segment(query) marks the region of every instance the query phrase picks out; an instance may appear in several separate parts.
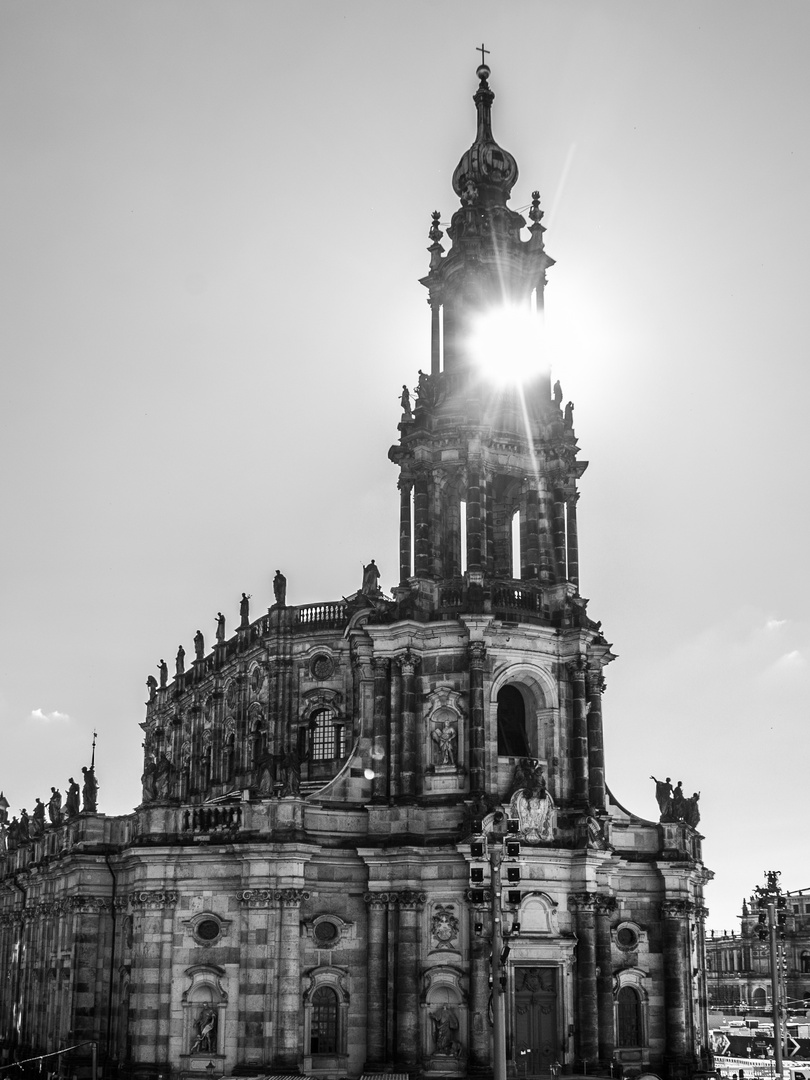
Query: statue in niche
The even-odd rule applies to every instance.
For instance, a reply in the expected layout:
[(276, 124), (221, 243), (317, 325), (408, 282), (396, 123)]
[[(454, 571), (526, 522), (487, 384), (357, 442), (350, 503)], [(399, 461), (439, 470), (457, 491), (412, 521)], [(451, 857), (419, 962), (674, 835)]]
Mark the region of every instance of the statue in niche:
[(297, 797), (300, 793), (301, 768), (299, 755), (295, 747), (290, 747), (285, 753), (282, 761), (283, 777), (283, 786), (281, 792), (281, 797)]
[(241, 628), (245, 628), (249, 626), (249, 611), (251, 595), (243, 592), (241, 596), (240, 605), (240, 624)]
[(510, 816), (518, 818), (520, 825), (520, 831), (527, 843), (537, 843), (553, 840), (553, 820), (554, 802), (548, 791), (542, 768), (537, 759), (521, 759), (516, 766), (513, 784), (514, 790), (510, 802)]
[(651, 775), (650, 777), (654, 782), (656, 786), (655, 796), (659, 807), (660, 817), (660, 822), (667, 822), (672, 820), (672, 794), (673, 790), (671, 778), (667, 777), (663, 782)]
[(172, 765), (171, 761), (164, 752), (161, 752), (160, 757), (157, 761), (154, 776), (154, 788), (156, 798), (163, 799), (168, 798), (172, 769)]
[(439, 766), (456, 766), (456, 750), (457, 732), (449, 714), (445, 713), (438, 722), (442, 726), (437, 726), (430, 735), (435, 745), (434, 756), (434, 765)]
[(199, 1052), (211, 1054), (216, 1052), (216, 1037), (217, 1021), (216, 1012), (211, 1005), (204, 1005), (197, 1019), (194, 1023), (194, 1030), (197, 1035), (190, 1049), (191, 1054)]
[(449, 1055), (459, 1057), (463, 1045), (454, 1037), (459, 1027), (459, 1021), (454, 1011), (447, 1004), (443, 1004), (436, 1012), (430, 1014), (431, 1023), (433, 1028), (434, 1050), (436, 1054)]
[(71, 819), (79, 815), (80, 810), (80, 790), (78, 784), (73, 777), (69, 777), (65, 806), (65, 817)]
[(60, 791), (54, 787), (51, 787), (51, 794), (48, 804), (48, 813), (49, 819), (52, 825), (57, 826), (61, 824), (62, 818), (62, 796)]
[(149, 757), (145, 763), (144, 772), (142, 776), (142, 801), (145, 803), (152, 802), (156, 797), (156, 775), (157, 767), (153, 758)]
[(287, 580), (280, 570), (277, 570), (273, 580), (273, 587), (276, 606), (282, 607), (286, 607), (286, 592)]
[(363, 568), (363, 574), (361, 592), (365, 595), (371, 595), (380, 592), (378, 584), (380, 573), (373, 558), (370, 563)]
[(195, 660), (200, 661), (204, 659), (205, 648), (204, 641), (204, 636), (201, 630), (199, 628), (194, 635)]
[(95, 776), (95, 770), (93, 764), (89, 767), (82, 767), (82, 771), (84, 779), (82, 792), (83, 800), (82, 810), (85, 812), (96, 812), (97, 808), (97, 801), (98, 783)]

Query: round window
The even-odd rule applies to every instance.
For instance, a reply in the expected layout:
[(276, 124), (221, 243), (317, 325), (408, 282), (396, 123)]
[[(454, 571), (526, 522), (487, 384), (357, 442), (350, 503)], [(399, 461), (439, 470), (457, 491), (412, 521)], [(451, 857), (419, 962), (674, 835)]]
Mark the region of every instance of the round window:
[(631, 949), (637, 946), (638, 941), (638, 937), (635, 931), (631, 927), (624, 926), (619, 929), (616, 936), (618, 945), (625, 949)]
[(334, 669), (334, 664), (331, 658), (325, 654), (319, 654), (312, 659), (311, 668), (312, 674), (316, 680), (325, 680), (332, 676)]
[(196, 936), (203, 941), (208, 942), (215, 940), (220, 934), (220, 927), (219, 923), (212, 919), (204, 919), (195, 927)]
[(316, 926), (314, 932), (316, 940), (320, 943), (325, 945), (333, 943), (338, 938), (338, 930), (334, 923), (330, 921), (321, 921)]

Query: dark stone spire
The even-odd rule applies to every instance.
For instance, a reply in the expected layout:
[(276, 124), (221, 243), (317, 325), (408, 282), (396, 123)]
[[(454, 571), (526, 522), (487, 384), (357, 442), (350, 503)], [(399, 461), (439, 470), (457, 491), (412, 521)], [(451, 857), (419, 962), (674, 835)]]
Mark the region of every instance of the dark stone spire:
[(478, 89), (473, 97), (477, 111), (477, 131), (475, 140), (471, 146), (462, 156), (452, 178), (453, 189), (465, 205), (476, 202), (485, 206), (505, 205), (518, 178), (518, 167), (515, 159), (510, 153), (499, 146), (492, 135), (491, 108), (495, 96), (488, 83), (490, 68), (485, 64), (480, 64), (476, 73), (480, 81)]

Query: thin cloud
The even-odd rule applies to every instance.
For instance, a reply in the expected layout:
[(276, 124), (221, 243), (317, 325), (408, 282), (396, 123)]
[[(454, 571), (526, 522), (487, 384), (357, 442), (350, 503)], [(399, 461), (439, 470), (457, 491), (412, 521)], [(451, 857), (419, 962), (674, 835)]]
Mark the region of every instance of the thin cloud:
[(785, 625), (787, 621), (786, 619), (781, 619), (769, 618), (765, 624), (766, 631), (774, 631)]
[(32, 709), (29, 719), (37, 722), (54, 723), (65, 723), (71, 721), (69, 714), (56, 710), (46, 712), (40, 708)]

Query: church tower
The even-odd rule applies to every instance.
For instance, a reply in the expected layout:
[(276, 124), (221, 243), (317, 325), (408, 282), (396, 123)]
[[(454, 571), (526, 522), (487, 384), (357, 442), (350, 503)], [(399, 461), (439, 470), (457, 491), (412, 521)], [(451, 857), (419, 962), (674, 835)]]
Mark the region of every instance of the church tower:
[[(0, 823), (0, 970), (0, 1064), (71, 1050), (63, 1071), (91, 1076), (91, 1046), (101, 1047), (105, 1073), (132, 1080), (204, 1080), (210, 1076), (304, 1075), (330, 1080), (387, 1072), (434, 1080), (492, 1076), (494, 1061), (505, 1061), (508, 1076), (650, 1074), (682, 1080), (708, 1065), (703, 888), (712, 875), (703, 865), (697, 801), (659, 781), (660, 820), (650, 821), (624, 809), (606, 785), (602, 724), (603, 670), (615, 656), (580, 594), (576, 508), (582, 472), (570, 401), (565, 407), (543, 351), (542, 318), (548, 257), (537, 191), (525, 219), (507, 204), (519, 173), (515, 160), (492, 136), (490, 68), (479, 66), (476, 136), (452, 175), (458, 206), (445, 233), (434, 213), (427, 276), (433, 339), (414, 398), (403, 386), (399, 438), (389, 454), (399, 471), (400, 573), (390, 596), (372, 559), (359, 583), (335, 589), (339, 599), (288, 604), (285, 575), (275, 572), (272, 603), (256, 616), (243, 592), (235, 633), (220, 612), (213, 648), (196, 632), (188, 665), (184, 646), (147, 681), (141, 802), (131, 815), (109, 819), (91, 799), (51, 802), (51, 824)], [(519, 358), (522, 378), (493, 381)]]

